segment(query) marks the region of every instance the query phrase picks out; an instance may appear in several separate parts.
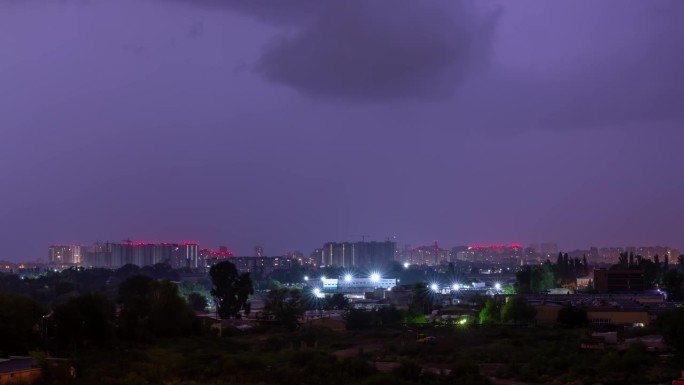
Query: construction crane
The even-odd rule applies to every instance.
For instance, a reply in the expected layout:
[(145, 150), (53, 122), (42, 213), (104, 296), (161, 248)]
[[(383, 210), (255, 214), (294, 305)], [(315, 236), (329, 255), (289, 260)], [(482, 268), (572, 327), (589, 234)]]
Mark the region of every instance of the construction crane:
[(370, 238), (370, 235), (366, 235), (352, 234), (353, 235), (349, 235), (355, 237), (360, 237), (362, 240), (362, 242), (366, 242), (366, 238)]

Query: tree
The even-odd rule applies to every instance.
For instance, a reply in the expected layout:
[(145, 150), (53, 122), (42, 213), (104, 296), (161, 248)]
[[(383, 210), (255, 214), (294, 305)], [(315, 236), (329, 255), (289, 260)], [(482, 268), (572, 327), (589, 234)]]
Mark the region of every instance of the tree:
[(684, 351), (684, 308), (676, 308), (664, 313), (659, 316), (655, 324), (661, 331), (667, 343), (679, 351)]
[(119, 315), (119, 325), (121, 333), (125, 337), (137, 339), (143, 339), (149, 332), (147, 325), (147, 318), (149, 314), (150, 304), (147, 297), (150, 285), (153, 279), (145, 275), (135, 275), (128, 278), (123, 282), (119, 286), (117, 298), (117, 303), (122, 305), (121, 311)]
[(193, 292), (188, 295), (188, 303), (191, 308), (195, 311), (204, 311), (208, 305), (206, 297), (205, 297), (199, 293), (195, 292)]
[(81, 346), (87, 341), (102, 345), (110, 341), (114, 336), (115, 328), (114, 324), (115, 314), (115, 305), (106, 298), (99, 295), (88, 294), (73, 299), (62, 305), (57, 306), (54, 311), (53, 320), (54, 320), (56, 341), (62, 346), (69, 349), (75, 349)]
[(628, 253), (626, 252), (622, 253), (620, 253), (619, 257), (618, 261), (619, 260), (618, 264), (625, 268), (628, 267)]
[(522, 297), (509, 297), (501, 310), (501, 321), (516, 324), (526, 324), (530, 323), (534, 320), (536, 313), (536, 309), (532, 306)]
[(40, 304), (29, 296), (21, 294), (7, 293), (0, 292), (0, 356), (17, 355), (24, 355), (31, 349), (37, 346), (40, 340), (38, 335), (35, 331), (40, 323), (43, 315), (43, 310)]
[(164, 337), (173, 337), (191, 334), (197, 326), (194, 313), (179, 294), (177, 286), (168, 280), (157, 281), (145, 276), (138, 275), (130, 277), (120, 285), (118, 299), (123, 305), (119, 318), (120, 328), (124, 336), (136, 339), (146, 339), (151, 336)]
[(424, 282), (417, 282), (412, 287), (412, 299), (410, 307), (414, 309), (414, 312), (418, 311), (423, 314), (427, 314), (431, 312), (433, 303), (432, 294), (431, 290), (427, 286)]
[(244, 273), (240, 274), (234, 264), (228, 261), (224, 261), (212, 266), (210, 270), (210, 275), (213, 285), (211, 293), (215, 300), (217, 307), (217, 312), (221, 319), (238, 318), (240, 310), (246, 309), (247, 300), (250, 294), (253, 294), (253, 285), (249, 273)]
[(531, 269), (529, 266), (525, 266), (525, 267), (516, 273), (515, 291), (519, 294), (527, 294), (532, 292), (531, 285)]
[(665, 290), (667, 294), (667, 299), (670, 301), (681, 301), (684, 297), (684, 293), (682, 290), (682, 284), (684, 281), (684, 276), (680, 271), (673, 269), (669, 269), (663, 276), (663, 285)]
[(276, 321), (292, 331), (298, 327), (298, 320), (304, 313), (304, 306), (300, 290), (290, 290), (286, 288), (280, 289), (275, 289), (270, 291), (265, 301), (264, 310), (273, 316)]
[(387, 307), (382, 307), (377, 310), (377, 316), (380, 323), (383, 327), (396, 327), (401, 326), (401, 323), (405, 315), (403, 311), (398, 309), (394, 305)]
[(124, 280), (129, 277), (135, 275), (140, 274), (140, 269), (141, 268), (136, 265), (132, 264), (125, 264), (125, 265), (121, 267), (114, 272), (114, 275), (118, 277), (119, 279)]
[(544, 293), (555, 286), (554, 281), (554, 277), (553, 272), (548, 264), (545, 263), (541, 265), (535, 266), (531, 269), (530, 283), (530, 287), (533, 293)]
[(491, 299), (487, 299), (484, 308), (480, 311), (479, 316), (479, 323), (482, 325), (490, 325), (499, 323), (501, 319), (501, 307), (500, 303), (496, 302)]
[(137, 274), (129, 277), (119, 285), (117, 299), (117, 303), (125, 305), (134, 300), (144, 299), (148, 292), (150, 284), (154, 279), (145, 275), (141, 275)]
[(158, 337), (175, 337), (191, 335), (194, 332), (198, 322), (195, 317), (195, 314), (178, 292), (178, 287), (170, 281), (165, 279), (160, 281), (151, 281), (147, 298), (150, 307), (148, 316), (150, 329), (153, 334)]

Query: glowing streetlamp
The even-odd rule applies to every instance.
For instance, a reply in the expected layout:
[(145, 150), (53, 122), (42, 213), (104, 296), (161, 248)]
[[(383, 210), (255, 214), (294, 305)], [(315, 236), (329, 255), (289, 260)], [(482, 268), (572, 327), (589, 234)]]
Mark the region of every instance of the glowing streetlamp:
[(410, 264), (407, 262), (406, 261), (403, 265), (404, 268), (407, 269), (409, 268)]
[(344, 277), (344, 281), (347, 282), (351, 282), (353, 278), (352, 275), (348, 274), (347, 273)]
[(495, 283), (495, 285), (494, 286), (497, 291), (500, 291), (501, 289), (501, 284), (499, 283)]
[(433, 292), (437, 292), (438, 290), (438, 285), (434, 283), (430, 285), (430, 288)]
[(457, 291), (460, 290), (460, 285), (456, 283), (455, 282), (452, 286), (453, 290)]
[(304, 281), (308, 281), (309, 279), (309, 277), (308, 276), (304, 276)]
[(375, 273), (371, 274), (370, 278), (372, 282), (379, 282), (380, 280), (380, 275), (378, 273)]

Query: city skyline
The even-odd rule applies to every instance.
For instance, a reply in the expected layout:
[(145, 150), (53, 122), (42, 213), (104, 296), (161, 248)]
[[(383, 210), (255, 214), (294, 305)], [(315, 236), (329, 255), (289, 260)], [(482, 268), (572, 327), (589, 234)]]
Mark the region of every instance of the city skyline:
[(399, 244), (428, 245), (435, 239), (446, 245), (556, 241), (563, 251), (596, 245), (666, 245), (684, 250), (684, 163), (681, 159), (684, 127), (684, 3), (676, 0), (641, 1), (619, 0), (538, 2), (474, 1), (339, 1), (281, 0), (282, 8), (269, 1), (95, 0), (87, 2), (0, 1), (0, 241), (0, 260), (21, 261), (44, 257), (49, 244), (90, 242), (106, 235), (118, 241), (133, 235), (143, 240), (190, 239), (206, 245), (227, 245), (240, 254), (252, 254), (257, 244), (269, 255), (312, 250), (328, 241), (359, 241), (353, 234), (370, 234), (378, 242), (395, 235)]
[[(556, 258), (560, 254), (570, 254), (571, 258), (587, 258), (593, 261), (604, 263), (614, 261), (624, 252), (648, 258), (659, 256), (663, 258), (667, 257), (674, 261), (680, 256), (680, 249), (666, 245), (615, 246), (597, 245), (576, 249), (560, 249), (557, 243), (551, 242), (524, 244), (498, 244), (440, 245), (436, 239), (432, 245), (418, 245), (398, 244), (393, 240), (377, 241), (370, 239), (352, 242), (325, 242), (322, 247), (318, 247), (312, 250), (292, 250), (283, 253), (265, 254), (262, 246), (256, 246), (253, 255), (237, 252), (224, 245), (210, 248), (193, 241), (173, 242), (164, 242), (134, 241), (127, 239), (119, 242), (98, 241), (88, 244), (55, 244), (48, 247), (47, 261), (48, 265), (67, 266), (98, 266), (116, 268), (128, 263), (144, 266), (165, 262), (177, 267), (183, 267), (186, 260), (195, 268), (204, 267), (205, 261), (244, 258), (278, 258), (283, 257), (299, 259), (300, 263), (304, 261), (315, 261), (322, 266), (363, 267), (386, 265), (393, 261), (421, 265), (437, 265), (458, 260), (501, 261), (510, 257), (521, 258), (527, 262)], [(183, 253), (184, 257), (179, 259), (179, 250)], [(39, 257), (35, 262), (46, 261)]]

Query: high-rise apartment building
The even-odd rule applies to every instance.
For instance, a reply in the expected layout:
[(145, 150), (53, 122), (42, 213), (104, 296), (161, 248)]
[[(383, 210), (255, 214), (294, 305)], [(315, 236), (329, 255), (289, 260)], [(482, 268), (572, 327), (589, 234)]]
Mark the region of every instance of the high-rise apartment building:
[(327, 242), (319, 252), (321, 266), (328, 266), (353, 267), (377, 268), (388, 265), (393, 261), (396, 250), (396, 243), (391, 241), (381, 242)]
[(53, 245), (48, 247), (48, 263), (52, 265), (77, 265), (81, 263), (82, 253), (82, 247), (78, 245)]
[(159, 263), (166, 263), (175, 268), (197, 268), (201, 265), (199, 245), (193, 242), (173, 243), (160, 243), (128, 242), (121, 243), (98, 242), (86, 249), (81, 264), (88, 267), (102, 267), (115, 269), (128, 264), (133, 264), (141, 267), (153, 265)]

